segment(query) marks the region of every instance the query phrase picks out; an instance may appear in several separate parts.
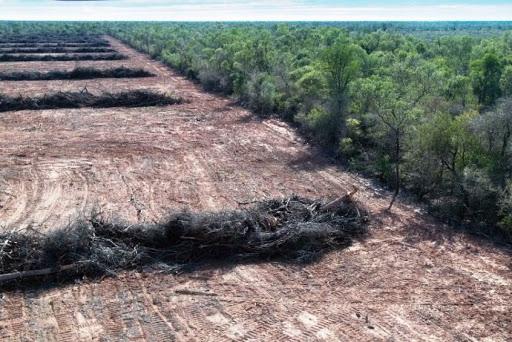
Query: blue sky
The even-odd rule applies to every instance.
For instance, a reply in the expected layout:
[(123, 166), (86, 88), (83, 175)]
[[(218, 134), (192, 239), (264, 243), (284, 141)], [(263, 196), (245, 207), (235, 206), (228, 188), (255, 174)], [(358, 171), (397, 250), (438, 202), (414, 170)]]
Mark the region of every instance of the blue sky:
[(20, 0), (0, 0), (0, 20), (157, 20), (218, 21), (227, 20), (231, 21), (252, 20), (325, 20), (333, 21), (358, 20), (512, 20), (512, 0), (452, 0), (444, 1), (422, 0), (364, 0), (360, 1), (338, 0), (250, 0), (246, 1), (236, 0), (231, 1), (213, 0), (115, 0), (91, 1)]

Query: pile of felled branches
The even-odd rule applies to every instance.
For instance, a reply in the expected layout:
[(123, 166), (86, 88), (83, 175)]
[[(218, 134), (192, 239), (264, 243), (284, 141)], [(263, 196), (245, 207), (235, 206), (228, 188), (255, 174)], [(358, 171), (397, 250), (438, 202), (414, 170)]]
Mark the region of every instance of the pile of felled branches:
[(30, 71), (24, 71), (5, 73), (0, 73), (0, 80), (13, 81), (17, 81), (50, 80), (78, 80), (102, 78), (130, 78), (151, 77), (155, 75), (140, 68), (133, 68), (121, 67), (106, 69), (99, 69), (88, 67), (79, 67), (68, 71), (62, 71), (58, 70), (46, 72)]
[(26, 110), (38, 110), (68, 108), (82, 108), (86, 107), (99, 108), (122, 107), (132, 107), (163, 106), (183, 103), (183, 99), (178, 97), (162, 93), (146, 90), (133, 90), (116, 93), (105, 93), (98, 95), (93, 94), (86, 91), (78, 92), (60, 92), (36, 97), (24, 96), (19, 96), (13, 97), (0, 94), (0, 112)]
[(34, 54), (0, 54), (0, 62), (14, 62), (21, 61), (25, 62), (30, 61), (63, 61), (104, 60), (123, 60), (128, 58), (125, 55), (117, 53), (108, 53), (104, 54), (68, 54), (56, 55)]
[(107, 222), (98, 216), (78, 222), (45, 235), (6, 233), (0, 235), (0, 282), (10, 281), (28, 277), (55, 276), (65, 273), (77, 276), (83, 275), (96, 276), (115, 273), (121, 270), (149, 267), (178, 269), (192, 263), (216, 260), (230, 261), (243, 258), (260, 259), (279, 258), (304, 261), (313, 260), (326, 251), (350, 245), (353, 239), (362, 237), (367, 233), (368, 213), (348, 196), (327, 205), (322, 202), (296, 197), (259, 202), (247, 209), (212, 213), (199, 213), (183, 212), (172, 214), (164, 223), (148, 225), (132, 225)]
[(0, 53), (5, 54), (30, 53), (97, 53), (116, 52), (114, 49), (105, 47), (61, 47), (57, 46), (53, 47), (54, 46), (50, 47), (0, 47)]

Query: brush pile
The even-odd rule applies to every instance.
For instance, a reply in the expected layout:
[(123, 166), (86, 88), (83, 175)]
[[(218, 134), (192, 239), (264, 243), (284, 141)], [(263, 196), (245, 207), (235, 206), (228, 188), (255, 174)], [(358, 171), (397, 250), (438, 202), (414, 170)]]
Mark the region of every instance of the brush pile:
[(0, 112), (26, 110), (38, 110), (68, 108), (82, 108), (86, 107), (99, 108), (122, 107), (136, 107), (159, 106), (178, 104), (182, 103), (184, 99), (161, 93), (145, 90), (134, 90), (115, 93), (104, 93), (100, 95), (95, 95), (86, 91), (78, 92), (60, 92), (39, 97), (26, 97), (22, 96), (12, 97), (0, 94)]
[(14, 54), (0, 54), (0, 62), (25, 61), (23, 62), (32, 61), (63, 61), (96, 60), (123, 60), (128, 58), (125, 55), (117, 53), (109, 53), (105, 54), (74, 54), (52, 55), (46, 55), (28, 54), (24, 55)]
[(98, 41), (96, 42), (31, 42), (14, 42), (0, 43), (0, 47), (5, 48), (14, 48), (18, 47), (22, 48), (27, 47), (25, 48), (34, 47), (108, 47), (111, 45), (105, 41)]
[(305, 262), (313, 260), (330, 249), (349, 246), (353, 239), (362, 237), (367, 233), (368, 214), (348, 197), (333, 206), (325, 206), (320, 202), (297, 197), (291, 197), (285, 199), (262, 201), (245, 210), (198, 214), (187, 212), (176, 213), (163, 223), (151, 225), (132, 225), (107, 222), (96, 215), (90, 220), (78, 222), (68, 227), (43, 236), (13, 233), (0, 235), (0, 281), (18, 279), (27, 276), (57, 274), (67, 271), (75, 275), (96, 276), (115, 273), (121, 270), (149, 267), (154, 269), (179, 270), (192, 263), (219, 260), (261, 259), (280, 258), (284, 260)]
[(109, 69), (99, 69), (83, 67), (79, 67), (69, 71), (61, 71), (57, 70), (43, 73), (39, 72), (31, 71), (4, 73), (0, 73), (0, 80), (7, 81), (23, 81), (46, 80), (44, 81), (53, 80), (80, 80), (102, 78), (132, 78), (153, 77), (155, 75), (140, 68), (131, 68), (121, 67)]
[(24, 43), (28, 44), (41, 43), (53, 43), (57, 44), (64, 43), (106, 43), (106, 41), (98, 36), (85, 34), (46, 34), (43, 36), (40, 34), (36, 34), (30, 35), (15, 35), (5, 36), (0, 38), (0, 44), (13, 43)]
[(79, 47), (75, 48), (65, 47), (7, 47), (0, 47), (0, 53), (5, 54), (28, 53), (108, 53), (117, 52), (114, 49), (105, 47)]

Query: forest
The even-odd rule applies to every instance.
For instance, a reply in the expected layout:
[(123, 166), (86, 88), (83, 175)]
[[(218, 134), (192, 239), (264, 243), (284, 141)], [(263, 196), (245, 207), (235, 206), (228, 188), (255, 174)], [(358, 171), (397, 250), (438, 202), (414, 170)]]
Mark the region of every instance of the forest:
[(32, 33), (44, 30), (50, 34), (89, 32), (109, 34), (148, 54), (202, 84), (205, 89), (229, 96), (262, 117), (274, 116), (291, 123), (307, 138), (348, 169), (378, 180), (395, 192), (389, 207), (400, 192), (425, 204), (434, 215), (448, 222), (467, 227), (485, 235), (512, 237), (512, 25), (507, 23), (203, 23), (118, 22), (50, 24), (46, 23), (0, 23), (0, 35), (26, 35), (28, 42)]

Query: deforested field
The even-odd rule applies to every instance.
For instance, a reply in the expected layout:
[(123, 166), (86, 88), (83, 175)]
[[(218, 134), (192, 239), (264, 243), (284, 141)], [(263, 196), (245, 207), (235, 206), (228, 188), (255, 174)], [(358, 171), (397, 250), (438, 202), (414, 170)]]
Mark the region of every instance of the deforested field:
[[(414, 340), (482, 340), (505, 341), (512, 339), (512, 279), (509, 249), (459, 233), (434, 221), (418, 207), (399, 201), (391, 213), (386, 211), (390, 194), (363, 178), (344, 171), (321, 156), (288, 125), (275, 119), (259, 119), (227, 98), (210, 93), (156, 61), (110, 37), (105, 37), (111, 48), (127, 60), (7, 61), (0, 63), (0, 73), (70, 71), (80, 68), (111, 69), (120, 67), (145, 70), (155, 77), (44, 80), (36, 81), (0, 81), (0, 94), (11, 97), (39, 97), (49, 94), (85, 93), (92, 96), (141, 90), (183, 100), (177, 103), (135, 107), (69, 108), (0, 112), (0, 222), (4, 232), (20, 230), (26, 234), (48, 233), (94, 211), (135, 224), (154, 224), (176, 210), (203, 212), (240, 209), (260, 200), (296, 195), (308, 198), (332, 199), (358, 188), (353, 198), (370, 212), (370, 234), (347, 248), (330, 252), (315, 263), (300, 264), (275, 261), (238, 263), (221, 262), (172, 273), (135, 270), (121, 272), (115, 277), (81, 279), (48, 288), (30, 287), (0, 292), (0, 338), (7, 340), (75, 341), (80, 340), (182, 340), (277, 340), (281, 341)], [(65, 44), (81, 46), (86, 43), (69, 41)]]

